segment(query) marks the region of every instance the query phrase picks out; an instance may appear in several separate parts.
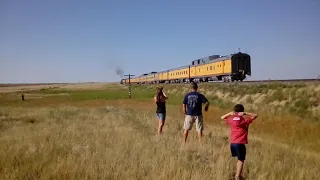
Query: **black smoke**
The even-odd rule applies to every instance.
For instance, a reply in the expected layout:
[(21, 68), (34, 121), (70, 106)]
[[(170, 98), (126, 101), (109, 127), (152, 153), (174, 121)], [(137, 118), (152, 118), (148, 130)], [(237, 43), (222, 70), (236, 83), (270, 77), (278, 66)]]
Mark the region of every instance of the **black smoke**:
[(119, 77), (120, 76), (121, 79), (124, 75), (124, 71), (119, 67), (117, 67), (116, 69), (116, 73)]

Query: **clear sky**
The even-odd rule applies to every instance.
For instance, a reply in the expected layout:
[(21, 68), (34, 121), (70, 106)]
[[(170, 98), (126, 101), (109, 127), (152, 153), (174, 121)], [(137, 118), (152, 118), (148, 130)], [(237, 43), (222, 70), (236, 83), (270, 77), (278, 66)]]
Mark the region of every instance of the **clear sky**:
[(192, 60), (215, 54), (225, 55), (232, 53), (240, 48), (250, 54), (252, 58), (252, 76), (248, 79), (316, 78), (320, 73), (320, 0), (271, 0), (267, 1), (249, 0), (202, 0), (197, 1), (181, 0), (142, 1), (138, 0), (102, 0), (98, 1), (70, 0), (57, 0), (53, 1), (39, 0), (0, 0), (0, 83), (62, 82), (107, 81), (119, 81), (120, 77), (116, 73), (116, 68), (120, 67), (125, 73), (132, 73), (136, 75), (153, 71), (158, 71), (190, 64)]

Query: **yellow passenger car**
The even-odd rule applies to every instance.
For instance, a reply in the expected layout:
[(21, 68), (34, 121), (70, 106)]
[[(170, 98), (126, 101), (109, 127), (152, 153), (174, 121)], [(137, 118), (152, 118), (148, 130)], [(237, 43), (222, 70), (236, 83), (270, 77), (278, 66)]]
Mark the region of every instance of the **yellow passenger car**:
[(169, 70), (168, 73), (168, 80), (172, 82), (173, 81), (183, 81), (188, 78), (189, 78), (190, 73), (189, 68), (191, 66), (187, 65), (189, 66), (185, 66)]
[[(132, 79), (130, 83), (161, 83), (168, 82), (172, 83), (183, 82), (189, 82), (193, 81), (198, 82), (205, 82), (213, 80), (217, 80), (230, 81), (238, 80), (242, 81), (246, 78), (246, 74), (251, 76), (251, 58), (249, 54), (239, 52), (237, 53), (225, 56), (215, 55), (210, 56), (192, 61), (190, 65), (184, 66), (163, 71), (157, 73), (155, 72), (144, 74), (142, 76)], [(129, 83), (127, 79), (122, 79), (120, 83)]]

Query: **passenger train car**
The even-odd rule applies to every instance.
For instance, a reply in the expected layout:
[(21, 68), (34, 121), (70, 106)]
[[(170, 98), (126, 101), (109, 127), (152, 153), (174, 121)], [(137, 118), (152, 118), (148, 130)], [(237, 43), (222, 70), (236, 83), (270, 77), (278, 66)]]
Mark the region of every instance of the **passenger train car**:
[[(159, 72), (152, 72), (144, 74), (140, 76), (136, 77), (130, 79), (130, 83), (137, 84), (145, 84), (168, 83), (182, 83), (197, 82), (220, 81), (228, 82), (233, 81), (243, 81), (247, 75), (251, 76), (251, 57), (246, 53), (237, 52), (238, 53), (225, 56), (215, 55), (199, 59), (192, 61), (190, 65), (183, 66)], [(120, 80), (122, 84), (129, 84), (129, 78)]]

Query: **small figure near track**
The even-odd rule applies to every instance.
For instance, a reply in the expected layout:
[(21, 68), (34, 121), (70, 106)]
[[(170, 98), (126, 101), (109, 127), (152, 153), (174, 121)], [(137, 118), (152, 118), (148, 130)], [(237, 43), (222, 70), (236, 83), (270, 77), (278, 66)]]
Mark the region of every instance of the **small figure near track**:
[(25, 101), (25, 96), (22, 92), (21, 97), (22, 101)]
[(186, 144), (187, 139), (189, 131), (191, 130), (194, 122), (196, 123), (196, 129), (198, 133), (199, 140), (201, 140), (203, 134), (202, 133), (204, 129), (203, 125), (202, 104), (205, 103), (205, 111), (209, 111), (208, 110), (210, 104), (206, 97), (202, 94), (198, 92), (197, 93), (198, 86), (195, 82), (191, 82), (191, 92), (185, 95), (183, 102), (183, 110), (186, 116), (185, 115), (184, 126), (184, 144)]
[[(239, 180), (242, 175), (243, 166), (246, 156), (246, 148), (245, 144), (248, 144), (248, 140), (247, 140), (249, 124), (259, 116), (256, 114), (245, 112), (244, 111), (244, 106), (240, 104), (236, 104), (234, 107), (234, 111), (226, 114), (221, 117), (221, 119), (225, 120), (228, 125), (229, 125), (231, 133), (231, 139), (230, 148), (232, 157), (237, 157), (238, 158), (235, 179)], [(245, 117), (243, 116), (247, 115), (250, 117)]]
[(154, 98), (154, 102), (156, 103), (157, 107), (156, 111), (157, 119), (159, 120), (158, 133), (160, 135), (162, 133), (164, 124), (165, 124), (166, 116), (166, 101), (168, 98), (166, 94), (164, 93), (163, 88), (159, 88), (158, 87), (156, 96)]

